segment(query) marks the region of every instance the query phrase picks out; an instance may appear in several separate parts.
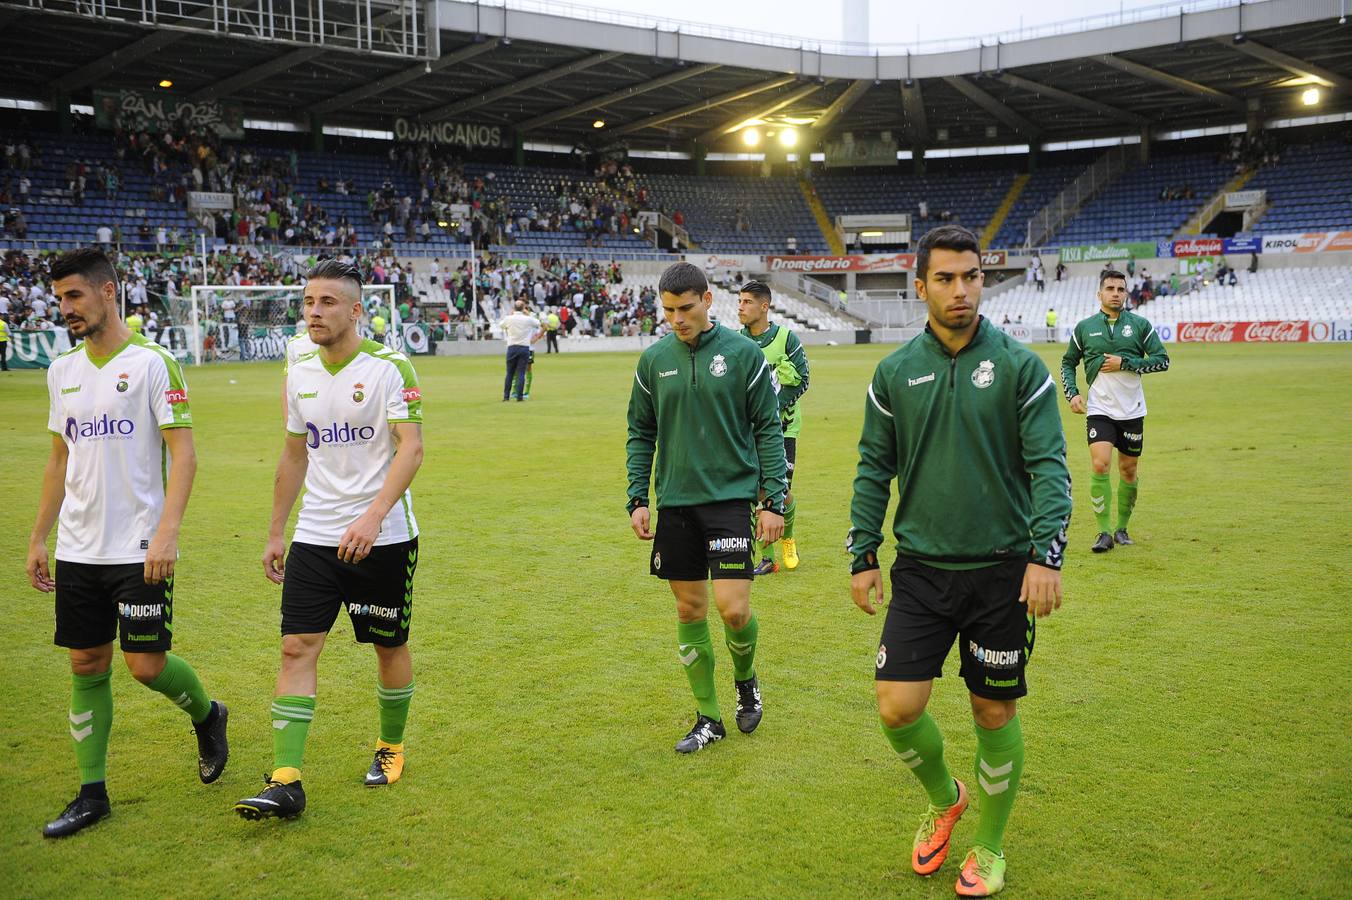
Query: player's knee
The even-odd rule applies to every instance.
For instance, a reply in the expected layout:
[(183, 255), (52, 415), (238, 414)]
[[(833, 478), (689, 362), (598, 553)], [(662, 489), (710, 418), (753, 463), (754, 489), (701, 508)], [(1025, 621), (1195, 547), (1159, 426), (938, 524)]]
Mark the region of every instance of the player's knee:
[(751, 612), (748, 606), (747, 608), (729, 609), (722, 613), (722, 618), (725, 624), (730, 628), (734, 630), (740, 630), (746, 627), (751, 618)]
[(926, 703), (915, 698), (884, 689), (886, 684), (880, 681), (877, 695), (880, 719), (886, 727), (895, 729), (912, 724), (924, 713)]
[(282, 643), (282, 660), (284, 666), (302, 664), (313, 661), (318, 655), (322, 642), (322, 635), (296, 634), (288, 634), (283, 636)]
[(1092, 462), (1093, 473), (1101, 475), (1108, 474), (1110, 467), (1110, 461), (1107, 459), (1100, 460), (1095, 458)]
[(107, 672), (111, 665), (111, 648), (91, 648), (93, 649), (71, 650), (70, 655), (71, 670), (73, 674), (85, 676), (100, 674)]
[(1133, 482), (1136, 480), (1137, 468), (1137, 463), (1135, 459), (1130, 457), (1122, 457), (1119, 464), (1119, 471), (1124, 481)]
[(148, 685), (155, 681), (163, 671), (166, 663), (166, 657), (164, 653), (125, 653), (124, 657), (130, 673), (134, 679), (144, 685)]
[(688, 624), (703, 620), (707, 615), (707, 607), (702, 605), (694, 604), (688, 604), (677, 602), (677, 611), (678, 621), (683, 624)]
[(988, 700), (974, 697), (972, 703), (973, 717), (976, 724), (986, 730), (994, 730), (1004, 727), (1014, 716), (1016, 712), (1016, 704), (1012, 701)]

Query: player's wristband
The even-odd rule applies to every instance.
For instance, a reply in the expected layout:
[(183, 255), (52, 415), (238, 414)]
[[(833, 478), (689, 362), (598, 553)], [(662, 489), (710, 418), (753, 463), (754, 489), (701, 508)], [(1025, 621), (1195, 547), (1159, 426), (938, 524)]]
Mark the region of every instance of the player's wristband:
[(870, 550), (861, 555), (853, 558), (850, 571), (852, 575), (867, 571), (876, 570), (880, 568), (875, 551)]
[(647, 499), (638, 497), (629, 499), (626, 508), (627, 512), (632, 515), (635, 509), (642, 507), (648, 507), (649, 504)]
[(774, 498), (768, 496), (760, 502), (757, 508), (761, 510), (767, 510), (779, 515), (783, 516), (785, 512), (784, 507), (784, 501), (782, 497)]

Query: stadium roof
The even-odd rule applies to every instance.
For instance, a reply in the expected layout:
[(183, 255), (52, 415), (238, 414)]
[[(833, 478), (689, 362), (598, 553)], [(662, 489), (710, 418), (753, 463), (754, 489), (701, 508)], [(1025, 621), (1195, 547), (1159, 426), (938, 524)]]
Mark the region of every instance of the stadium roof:
[[(1135, 13), (1085, 31), (1062, 28), (940, 47), (890, 48), (786, 43), (788, 39), (661, 22), (533, 0), (512, 0), (507, 7), (441, 0), (261, 0), (99, 0), (97, 16), (72, 0), (0, 1), (0, 92), (9, 97), (84, 102), (92, 88), (152, 90), (162, 78), (191, 98), (238, 101), (250, 118), (306, 121), (314, 113), (326, 124), (389, 129), (394, 118), (495, 124), (518, 130), (528, 142), (563, 144), (623, 141), (637, 149), (688, 149), (696, 140), (711, 149), (731, 148), (739, 125), (756, 118), (810, 128), (810, 144), (835, 133), (891, 131), (904, 146), (944, 147), (1060, 141), (1352, 110), (1352, 24), (1339, 25), (1338, 0), (1268, 0), (1240, 5), (1212, 0)], [(1323, 90), (1318, 109), (1301, 106), (1300, 95), (1310, 85)]]

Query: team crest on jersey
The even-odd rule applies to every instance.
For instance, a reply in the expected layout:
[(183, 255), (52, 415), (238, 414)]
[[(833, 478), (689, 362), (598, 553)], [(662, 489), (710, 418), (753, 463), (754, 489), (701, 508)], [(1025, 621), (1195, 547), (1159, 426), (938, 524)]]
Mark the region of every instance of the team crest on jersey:
[(716, 377), (723, 377), (728, 370), (724, 355), (719, 354), (714, 356), (710, 364), (709, 369), (710, 373)]
[(1130, 337), (1133, 332), (1132, 328), (1129, 324), (1123, 326), (1122, 332), (1122, 336), (1126, 337)]
[(994, 362), (990, 360), (982, 360), (972, 374), (971, 378), (974, 385), (978, 388), (983, 389), (992, 385), (995, 378)]
[(365, 396), (364, 391), (364, 384), (360, 383), (355, 383), (352, 398), (353, 402), (358, 404), (364, 401)]
[(125, 393), (129, 388), (129, 383), (127, 379), (129, 378), (129, 373), (122, 373), (117, 376), (119, 380), (116, 385), (116, 390), (120, 393)]

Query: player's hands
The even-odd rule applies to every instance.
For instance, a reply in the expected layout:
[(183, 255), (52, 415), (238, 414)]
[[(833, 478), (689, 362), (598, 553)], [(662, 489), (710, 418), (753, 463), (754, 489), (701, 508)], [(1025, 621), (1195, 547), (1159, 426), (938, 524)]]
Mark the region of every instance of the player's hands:
[(1122, 357), (1117, 355), (1107, 354), (1099, 371), (1109, 373), (1122, 371)]
[(339, 560), (350, 563), (358, 563), (368, 556), (378, 537), (383, 516), (378, 517), (369, 510), (352, 523), (339, 541), (337, 553)]
[(870, 615), (876, 614), (876, 610), (870, 599), (870, 593), (876, 594), (876, 601), (878, 605), (883, 605), (886, 598), (881, 569), (875, 568), (856, 573), (851, 576), (851, 592), (854, 603), (862, 610)]
[(285, 546), (282, 536), (269, 537), (269, 539), (262, 557), (262, 562), (266, 577), (275, 584), (282, 584), (284, 580), (285, 558)]
[(656, 536), (650, 529), (650, 509), (646, 506), (638, 506), (631, 512), (631, 527), (640, 540), (651, 540)]
[(1055, 610), (1060, 608), (1062, 601), (1061, 571), (1029, 562), (1026, 568), (1018, 602), (1026, 604), (1029, 614), (1039, 618), (1047, 617)]
[(1087, 405), (1083, 394), (1078, 394), (1070, 399), (1069, 404), (1072, 412), (1081, 415), (1085, 414), (1087, 410)]
[(784, 529), (784, 519), (782, 515), (766, 509), (758, 511), (756, 540), (765, 544), (773, 543), (781, 539)]
[(30, 544), (26, 564), (26, 571), (33, 587), (40, 592), (49, 593), (53, 592), (56, 584), (50, 574), (48, 553), (45, 542)]
[(143, 577), (146, 584), (158, 584), (173, 576), (177, 555), (177, 538), (158, 531), (149, 542), (145, 559)]

